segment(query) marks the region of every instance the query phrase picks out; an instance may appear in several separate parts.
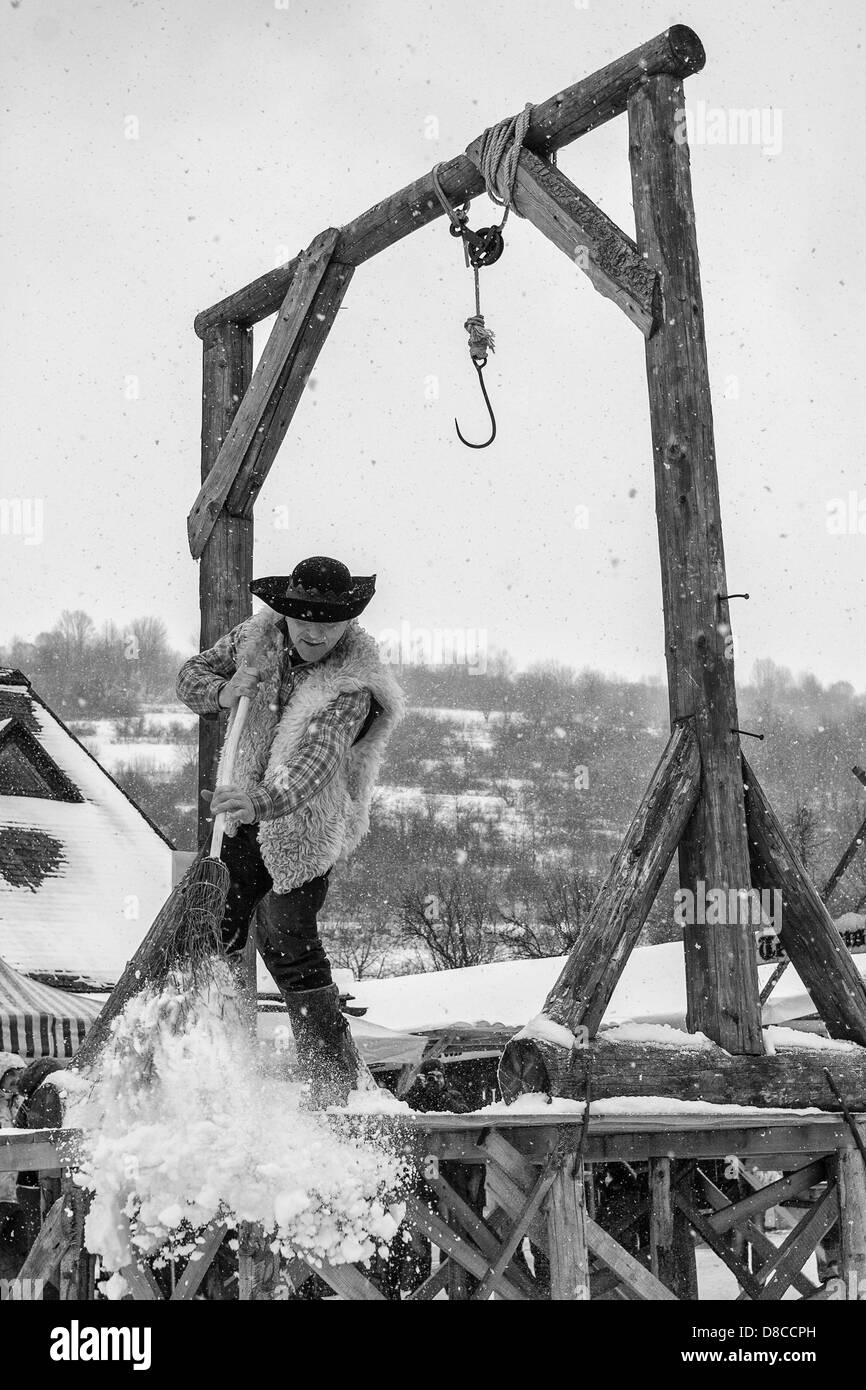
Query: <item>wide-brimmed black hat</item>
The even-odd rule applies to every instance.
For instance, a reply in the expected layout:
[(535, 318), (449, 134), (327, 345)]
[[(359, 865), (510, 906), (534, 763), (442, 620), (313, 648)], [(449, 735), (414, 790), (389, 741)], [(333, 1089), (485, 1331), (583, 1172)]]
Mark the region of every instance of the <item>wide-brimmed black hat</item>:
[(350, 619), (360, 615), (374, 594), (376, 576), (353, 576), (345, 565), (331, 557), (317, 556), (300, 561), (289, 576), (272, 576), (254, 580), (250, 585), (250, 591), (279, 613), (298, 619), (329, 623)]

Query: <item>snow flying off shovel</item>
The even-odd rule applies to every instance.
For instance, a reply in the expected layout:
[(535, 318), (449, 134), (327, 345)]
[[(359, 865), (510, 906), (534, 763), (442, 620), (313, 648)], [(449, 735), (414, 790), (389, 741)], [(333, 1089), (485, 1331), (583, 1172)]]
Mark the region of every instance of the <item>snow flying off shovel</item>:
[[(108, 1036), (112, 1019), (121, 1012), (130, 997), (145, 987), (158, 987), (176, 969), (191, 973), (193, 980), (204, 975), (213, 959), (221, 953), (221, 927), (230, 880), (228, 870), (220, 858), (225, 830), (225, 815), (217, 814), (209, 847), (204, 847), (164, 904), (72, 1060), (73, 1069), (89, 1066)], [(250, 698), (240, 697), (230, 726), (223, 755), (223, 783), (231, 782), (239, 741), (250, 709)]]

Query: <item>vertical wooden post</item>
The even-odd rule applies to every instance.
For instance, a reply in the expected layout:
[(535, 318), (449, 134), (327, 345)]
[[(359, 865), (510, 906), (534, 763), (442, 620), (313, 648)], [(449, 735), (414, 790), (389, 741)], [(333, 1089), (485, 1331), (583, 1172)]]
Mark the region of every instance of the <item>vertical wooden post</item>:
[[(452, 1260), (448, 1273), (446, 1288), (448, 1301), (468, 1301), (478, 1282), (470, 1276), (464, 1268), (456, 1262)], [(439, 1165), (442, 1175), (457, 1194), (471, 1204), (472, 1192), (472, 1176), (466, 1164), (448, 1161)], [(439, 1210), (443, 1221), (450, 1225), (452, 1218), (451, 1205), (445, 1192), (440, 1192), (438, 1199)]]
[(670, 1287), (670, 1268), (673, 1243), (674, 1219), (671, 1198), (671, 1160), (665, 1156), (649, 1160), (650, 1214), (650, 1248), (652, 1273)]
[[(253, 518), (233, 516), (222, 510), (201, 556), (199, 580), (201, 624), (199, 641), (203, 650), (251, 613), (251, 599), (247, 587), (252, 577)], [(209, 329), (203, 343), (202, 431), (201, 436), (201, 473), (203, 482), (215, 463), (223, 441), (252, 376), (252, 330), (227, 321)], [(208, 810), (200, 796), (201, 789), (213, 787), (224, 720), (202, 719), (199, 725), (198, 812), (199, 844), (204, 842), (209, 831)]]
[(673, 1205), (671, 1197), (672, 1162), (670, 1158), (660, 1157), (649, 1160), (650, 1222), (650, 1248), (652, 1273), (681, 1300), (692, 1300), (698, 1298), (694, 1245), (688, 1224), (680, 1210)]
[(589, 1259), (586, 1229), (586, 1199), (584, 1162), (570, 1154), (555, 1178), (547, 1199), (548, 1242), (550, 1265), (550, 1297), (552, 1301), (588, 1301), (590, 1297), (589, 1272)]
[(837, 1176), (840, 1216), (840, 1274), (844, 1284), (846, 1300), (866, 1300), (866, 1166), (856, 1148), (846, 1148), (837, 1153)]
[(64, 1233), (71, 1238), (61, 1258), (59, 1268), (59, 1296), (60, 1300), (91, 1301), (95, 1298), (95, 1258), (86, 1250), (84, 1242), (84, 1226), (91, 1195), (75, 1183), (69, 1170), (64, 1177), (62, 1189), (63, 1205), (61, 1222)]
[[(646, 78), (629, 99), (630, 158), (638, 247), (660, 277), (662, 301), (658, 328), (645, 343), (662, 577), (666, 653), (671, 720), (692, 716), (702, 758), (701, 796), (679, 845), (680, 885), (693, 891), (701, 879), (707, 888), (747, 890), (751, 887), (739, 754), (737, 707), (731, 651), (727, 593), (700, 279), (681, 80), (667, 74)], [(688, 1027), (702, 1031), (730, 1052), (760, 1054), (763, 1050), (753, 934), (747, 920), (743, 925), (687, 925), (685, 932)]]

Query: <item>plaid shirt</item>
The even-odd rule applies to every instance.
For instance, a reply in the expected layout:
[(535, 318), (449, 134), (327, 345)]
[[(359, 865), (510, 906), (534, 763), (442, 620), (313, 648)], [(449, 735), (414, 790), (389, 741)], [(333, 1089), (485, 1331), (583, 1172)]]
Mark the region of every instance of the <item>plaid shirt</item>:
[[(306, 733), (297, 750), (292, 766), (279, 788), (260, 785), (249, 793), (256, 821), (269, 820), (291, 813), (331, 780), (367, 718), (371, 703), (370, 692), (364, 691), (343, 693), (331, 702)], [(217, 717), (222, 709), (219, 703), (220, 692), (237, 670), (237, 643), (241, 625), (223, 636), (212, 647), (189, 659), (179, 671), (176, 688), (179, 698), (202, 717)], [(279, 696), (280, 711), (285, 707), (295, 687), (298, 674), (315, 663), (303, 662), (290, 644), (283, 652)]]

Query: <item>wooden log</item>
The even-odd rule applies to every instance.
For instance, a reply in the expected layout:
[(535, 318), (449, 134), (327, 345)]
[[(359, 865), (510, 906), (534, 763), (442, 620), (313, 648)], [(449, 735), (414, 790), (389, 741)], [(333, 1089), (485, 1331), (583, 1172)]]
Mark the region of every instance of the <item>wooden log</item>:
[[(667, 870), (680, 837), (697, 801), (700, 781), (700, 758), (694, 733), (687, 724), (675, 727), (657, 768), (579, 936), (545, 1002), (543, 1014), (574, 1032), (582, 1024), (591, 1037), (597, 1030)], [(514, 1039), (505, 1047), (504, 1058), (514, 1045)]]
[[(250, 516), (230, 516), (224, 508), (218, 515), (202, 554), (199, 572), (200, 644), (202, 651), (251, 614), (251, 599), (247, 586), (252, 578), (253, 546), (253, 522)], [(252, 376), (252, 331), (230, 323), (216, 326), (206, 334), (203, 344), (202, 426), (201, 435), (201, 476), (203, 484), (215, 463)], [(226, 716), (199, 720), (198, 813), (198, 844), (204, 844), (211, 829), (209, 808), (199, 795), (204, 788), (213, 789)]]
[[(259, 487), (252, 488), (252, 480), (257, 477), (260, 486), (283, 438), (274, 424), (278, 417), (282, 423), (281, 401), (290, 379), (298, 379), (292, 407), (285, 421), (286, 428), (304, 387), (312, 363), (299, 363), (297, 372), (293, 362), (301, 340), (322, 309), (315, 302), (331, 259), (338, 232), (331, 229), (319, 235), (302, 255), (300, 267), (285, 298), (261, 356), (222, 443), (219, 453), (203, 480), (202, 487), (188, 517), (187, 525), (191, 554), (199, 558), (214, 522), (223, 508), (233, 515), (251, 515), (251, 501)], [(336, 275), (344, 290), (352, 271), (339, 267)], [(319, 337), (319, 346), (330, 327), (337, 305)]]
[(866, 1045), (866, 984), (796, 851), (773, 810), (753, 770), (743, 756), (742, 762), (752, 881), (755, 888), (782, 891), (780, 940), (832, 1036)]
[[(647, 337), (654, 331), (659, 306), (658, 275), (640, 254), (634, 242), (586, 195), (557, 168), (525, 149), (520, 153), (514, 192), (514, 202), (517, 210), (560, 249), (576, 267), (585, 273), (597, 291), (617, 304)], [(467, 154), (480, 166), (480, 139), (468, 147)]]
[(583, 1160), (571, 1154), (558, 1170), (548, 1196), (547, 1205), (548, 1246), (550, 1266), (550, 1297), (552, 1301), (588, 1301), (590, 1296), (589, 1253), (586, 1228), (585, 1173)]
[(837, 1179), (840, 1213), (840, 1273), (844, 1286), (846, 1299), (853, 1301), (866, 1298), (866, 1168), (860, 1155), (855, 1148), (840, 1149), (837, 1158)]
[[(500, 1083), (505, 1097), (523, 1093), (532, 1078), (536, 1092), (582, 1101), (588, 1076), (591, 1080), (593, 1100), (621, 1096), (670, 1096), (680, 1100), (700, 1100), (722, 1105), (747, 1105), (784, 1109), (816, 1108), (838, 1112), (838, 1103), (829, 1091), (816, 1064), (814, 1051), (804, 1047), (778, 1048), (775, 1056), (732, 1055), (717, 1047), (696, 1048), (677, 1045), (605, 1041), (603, 1033), (588, 1045), (571, 1051), (536, 1038), (513, 1040), (500, 1065)], [(847, 1048), (834, 1053), (834, 1067), (840, 1086), (855, 1110), (866, 1110), (866, 1049)], [(590, 1137), (589, 1156), (596, 1157)], [(514, 1066), (514, 1084), (509, 1068)]]
[[(661, 278), (662, 312), (658, 329), (645, 344), (652, 436), (671, 721), (691, 716), (698, 741), (703, 773), (701, 797), (679, 845), (681, 887), (748, 891), (750, 880), (739, 756), (738, 721), (727, 592), (708, 367), (688, 147), (682, 136), (683, 89), (680, 79), (664, 74), (646, 78), (628, 99), (630, 156), (638, 249)], [(763, 1050), (753, 933), (747, 922), (722, 925), (686, 925), (684, 935), (689, 1031), (702, 1031), (731, 1052), (760, 1054)]]
[[(648, 73), (669, 72), (684, 77), (703, 68), (706, 56), (697, 35), (684, 25), (675, 25), (658, 36), (533, 108), (525, 146), (543, 158), (624, 111), (631, 91)], [(443, 214), (429, 173), (377, 204), (342, 228), (335, 258), (343, 264), (356, 266)], [(201, 338), (216, 324), (228, 320), (250, 326), (278, 310), (297, 267), (296, 257), (200, 313), (195, 320), (195, 330)], [(443, 162), (440, 182), (453, 205), (482, 193), (485, 184), (473, 162), (464, 154)]]

